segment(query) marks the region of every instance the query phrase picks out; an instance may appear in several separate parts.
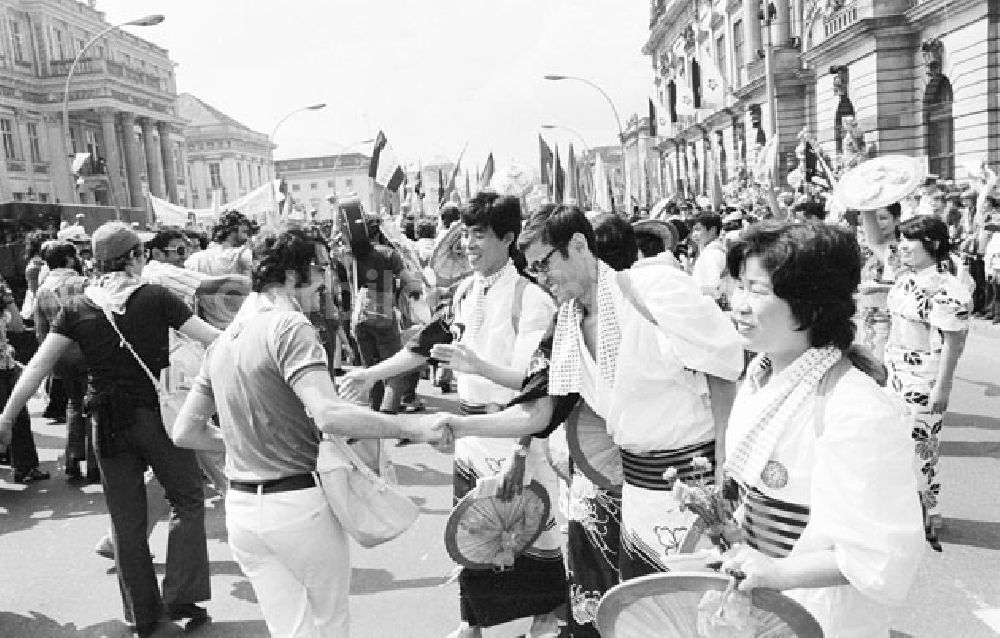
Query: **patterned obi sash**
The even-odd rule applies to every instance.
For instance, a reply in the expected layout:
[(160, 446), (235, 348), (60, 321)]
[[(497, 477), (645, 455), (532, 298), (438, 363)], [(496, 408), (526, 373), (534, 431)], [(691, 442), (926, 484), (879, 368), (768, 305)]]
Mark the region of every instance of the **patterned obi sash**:
[[(663, 473), (670, 467), (676, 468), (679, 480), (690, 480), (698, 478), (701, 474), (695, 471), (691, 461), (696, 457), (704, 457), (709, 460), (714, 468), (715, 458), (715, 442), (713, 440), (672, 450), (656, 450), (648, 452), (636, 453), (621, 449), (621, 457), (624, 479), (628, 484), (645, 489), (659, 491), (669, 491), (672, 487), (663, 479)], [(707, 483), (714, 483), (714, 469), (704, 477)]]
[(765, 495), (756, 488), (747, 490), (741, 487), (744, 510), (744, 518), (742, 526), (749, 546), (771, 557), (782, 558), (788, 555), (801, 535), (809, 520), (810, 510), (808, 506), (785, 502)]

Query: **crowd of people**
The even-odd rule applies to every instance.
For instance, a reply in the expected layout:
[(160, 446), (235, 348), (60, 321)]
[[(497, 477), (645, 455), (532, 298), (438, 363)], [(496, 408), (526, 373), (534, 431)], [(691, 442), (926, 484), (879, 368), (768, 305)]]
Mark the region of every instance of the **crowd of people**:
[[(455, 501), (495, 477), (507, 498), (534, 481), (567, 513), (565, 530), (553, 518), (507, 570), (462, 569), (458, 577), (461, 623), (451, 638), (475, 638), (491, 626), (530, 616), (530, 637), (597, 636), (596, 603), (616, 584), (667, 570), (682, 551), (696, 517), (673, 497), (670, 481), (692, 479), (707, 465), (735, 505), (743, 542), (721, 556), (723, 571), (744, 575), (739, 589), (778, 588), (807, 608), (829, 636), (889, 635), (889, 607), (904, 601), (926, 544), (940, 551), (938, 440), (956, 369), (973, 315), (1000, 323), (1000, 208), (991, 193), (997, 177), (987, 170), (975, 191), (945, 192), (937, 185), (920, 196), (828, 220), (823, 203), (796, 202), (781, 210), (704, 209), (678, 201), (656, 216), (589, 213), (570, 203), (527, 210), (521, 198), (485, 190), (464, 203), (447, 203), (434, 215), (365, 215), (359, 232), (347, 226), (264, 229), (234, 210), (223, 215), (209, 238), (178, 228), (145, 233), (120, 222), (105, 223), (90, 236), (73, 226), (54, 239), (29, 241), (29, 301), (20, 309), (5, 287), (0, 318), (0, 438), (18, 483), (50, 479), (39, 467), (25, 404), (45, 382), (51, 402), (44, 415), (68, 423), (63, 469), (68, 480), (102, 483), (112, 528), (95, 549), (116, 562), (126, 619), (140, 635), (153, 635), (163, 620), (205, 623), (211, 592), (204, 522), (206, 484), (223, 496), (231, 552), (252, 585), (269, 630), (275, 636), (348, 636), (350, 544), (314, 473), (321, 440), (334, 437), (389, 453), (389, 441), (432, 444), (453, 455)], [(568, 476), (557, 473), (547, 448), (572, 419), (598, 423), (622, 461), (618, 484), (602, 484), (571, 455)], [(181, 367), (180, 351), (194, 357), (187, 398), (173, 422), (165, 419), (156, 382), (164, 369)], [(456, 398), (461, 413), (426, 414), (415, 389), (421, 373)], [(169, 515), (171, 522), (162, 590), (155, 577), (148, 540), (153, 524)], [(442, 242), (457, 232), (464, 275), (451, 281), (435, 270)], [(16, 353), (6, 335), (34, 328), (38, 351)]]

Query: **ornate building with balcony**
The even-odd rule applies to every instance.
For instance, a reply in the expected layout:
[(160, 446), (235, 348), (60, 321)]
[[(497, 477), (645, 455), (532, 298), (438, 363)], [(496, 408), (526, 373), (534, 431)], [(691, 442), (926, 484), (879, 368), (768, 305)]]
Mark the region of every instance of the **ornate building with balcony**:
[[(704, 195), (719, 204), (722, 186), (740, 171), (770, 137), (778, 135), (779, 183), (796, 166), (797, 134), (804, 129), (833, 156), (843, 149), (847, 118), (853, 118), (871, 153), (927, 156), (930, 171), (947, 180), (968, 177), (966, 165), (983, 160), (1000, 164), (1000, 66), (997, 62), (1000, 51), (1000, 2), (993, 0), (654, 0), (651, 5), (650, 35), (642, 51), (653, 60), (657, 96), (667, 124), (658, 128), (661, 180), (666, 194), (693, 197)], [(708, 77), (722, 84), (721, 96), (705, 85)]]
[(328, 198), (333, 195), (343, 198), (351, 194), (356, 194), (367, 208), (372, 197), (371, 184), (368, 173), (371, 158), (367, 155), (356, 151), (340, 154), (317, 157), (285, 159), (275, 161), (277, 177), (284, 180), (287, 193), (292, 199), (297, 209), (302, 208), (317, 220), (335, 220), (335, 208)]
[(239, 198), (274, 179), (273, 152), (274, 146), (266, 134), (255, 131), (192, 95), (184, 93), (177, 97), (178, 113), (184, 122), (185, 157), (189, 199), (182, 203), (196, 209), (213, 207), (213, 201), (221, 205)]
[[(145, 208), (145, 191), (176, 202), (184, 199), (182, 121), (177, 117), (174, 65), (165, 49), (119, 29), (107, 33), (86, 50), (73, 72), (68, 93), (63, 93), (73, 60), (91, 38), (111, 26), (93, 3), (74, 0), (0, 0), (0, 141), (4, 150), (0, 159), (0, 201), (25, 201), (97, 204)], [(91, 154), (79, 173), (79, 180), (71, 172), (71, 157), (78, 152)], [(64, 94), (67, 102), (69, 134), (64, 133), (63, 110)]]

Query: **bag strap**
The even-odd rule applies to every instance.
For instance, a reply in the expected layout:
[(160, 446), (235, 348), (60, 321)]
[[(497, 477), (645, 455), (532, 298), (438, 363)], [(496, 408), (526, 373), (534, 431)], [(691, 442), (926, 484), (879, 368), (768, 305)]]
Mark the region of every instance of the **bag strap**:
[(636, 311), (648, 321), (654, 325), (658, 325), (657, 321), (643, 301), (637, 296), (630, 277), (629, 278), (628, 271), (621, 271), (616, 274), (617, 281), (625, 299), (631, 304)]
[(159, 395), (164, 393), (164, 389), (148, 367), (135, 350), (131, 344), (124, 336), (117, 325), (110, 308), (106, 306), (102, 306), (105, 316), (119, 337), (121, 346), (125, 347), (132, 355), (146, 374), (157, 393)]
[(815, 403), (814, 414), (814, 430), (817, 438), (821, 437), (825, 428), (824, 419), (826, 406), (829, 394), (839, 381), (853, 366), (850, 358), (845, 355), (840, 358), (823, 376), (817, 385), (816, 392), (817, 395)]
[[(384, 477), (377, 474), (364, 462), (345, 440), (344, 438), (336, 436), (324, 436), (323, 440), (328, 441), (337, 447), (340, 452), (344, 455), (351, 464), (369, 480), (376, 483), (385, 481)], [(379, 454), (381, 457), (381, 448)]]

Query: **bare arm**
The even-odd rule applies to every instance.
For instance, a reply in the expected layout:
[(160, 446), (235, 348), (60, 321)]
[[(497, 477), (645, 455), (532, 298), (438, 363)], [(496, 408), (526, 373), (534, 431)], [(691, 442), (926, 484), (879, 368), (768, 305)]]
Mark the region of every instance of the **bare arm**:
[(708, 382), (711, 408), (715, 427), (715, 451), (717, 479), (721, 485), (722, 470), (725, 460), (725, 451), (726, 433), (729, 419), (738, 386), (737, 382), (730, 381), (710, 375), (705, 375)]
[[(225, 450), (220, 430), (212, 424), (211, 417), (216, 411), (214, 399), (202, 392), (190, 391), (173, 426), (168, 432), (176, 445), (185, 448), (215, 451)], [(169, 429), (171, 425), (164, 424)]]
[(964, 349), (967, 332), (963, 331), (943, 331), (943, 345), (940, 363), (934, 387), (928, 400), (933, 413), (943, 414), (947, 410), (948, 402), (958, 361)]
[(55, 364), (73, 341), (67, 337), (54, 333), (50, 333), (23, 371), (11, 393), (0, 417), (0, 421), (12, 423), (17, 414), (21, 411), (42, 382), (51, 372)]
[(40, 343), (44, 341), (50, 329), (48, 320), (44, 313), (38, 308), (39, 304), (36, 298), (36, 306), (34, 312), (35, 332), (37, 341)]
[(791, 589), (832, 587), (849, 584), (837, 563), (836, 555), (833, 549), (826, 549), (804, 553), (779, 559), (771, 558), (746, 546), (739, 546), (727, 554), (722, 570), (739, 570), (745, 573), (747, 577), (740, 583), (739, 590), (747, 591), (757, 588), (767, 588), (782, 591)]
[(477, 355), (471, 347), (462, 343), (453, 343), (449, 344), (436, 344), (431, 351), (432, 357), (440, 361), (457, 372), (478, 375), (505, 387), (517, 390), (521, 389), (525, 375), (524, 371), (517, 368), (500, 365), (485, 360)]
[(465, 416), (447, 416), (447, 422), (456, 437), (471, 436), (489, 438), (519, 438), (529, 436), (545, 430), (551, 419), (555, 405), (555, 399), (551, 397), (544, 397), (537, 400), (515, 405), (497, 413)]
[(881, 237), (881, 232), (878, 225), (876, 211), (871, 210), (862, 211), (860, 216), (865, 240), (868, 245), (873, 248), (882, 244)]
[(178, 330), (183, 334), (201, 343), (206, 347), (212, 343), (218, 336), (222, 332), (195, 315), (192, 315)]
[(7, 314), (7, 331), (18, 333), (25, 331), (25, 326), (19, 310), (14, 302), (10, 301), (6, 306), (5, 310)]
[(211, 295), (223, 292), (229, 294), (239, 294), (244, 296), (249, 295), (251, 288), (251, 281), (249, 277), (242, 275), (232, 274), (217, 276), (207, 276), (200, 282), (198, 287), (195, 291), (195, 295)]
[(303, 374), (292, 384), (292, 388), (323, 433), (350, 438), (404, 438), (424, 442), (436, 441), (438, 437), (427, 425), (426, 416), (388, 415), (371, 410), (367, 407), (349, 403), (339, 397), (328, 372), (313, 370)]

